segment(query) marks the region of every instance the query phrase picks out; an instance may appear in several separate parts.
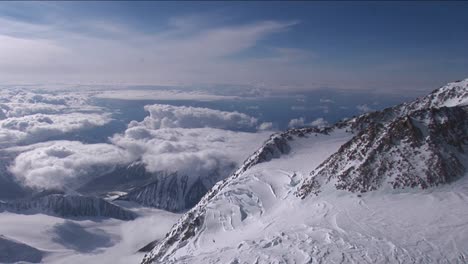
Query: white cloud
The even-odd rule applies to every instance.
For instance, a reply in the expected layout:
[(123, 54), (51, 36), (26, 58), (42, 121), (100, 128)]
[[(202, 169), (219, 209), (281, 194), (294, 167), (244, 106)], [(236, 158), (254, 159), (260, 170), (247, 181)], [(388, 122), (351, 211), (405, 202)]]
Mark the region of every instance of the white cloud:
[(109, 114), (104, 112), (101, 108), (88, 104), (88, 97), (84, 95), (67, 93), (58, 94), (54, 94), (42, 92), (35, 92), (22, 89), (11, 88), (0, 91), (0, 147), (10, 146), (16, 143), (32, 143), (40, 141), (50, 137), (70, 132), (102, 125), (108, 123), (111, 119)]
[[(164, 171), (175, 172), (194, 177), (206, 177), (214, 174), (220, 179), (227, 176), (250, 154), (254, 152), (272, 132), (257, 132), (253, 133), (232, 131), (226, 129), (248, 129), (257, 131), (257, 120), (247, 115), (235, 112), (224, 112), (206, 108), (180, 107), (165, 105), (153, 105), (144, 107), (150, 114), (142, 122), (132, 121), (124, 133), (114, 135), (111, 139), (111, 144), (85, 144), (73, 141), (54, 141), (19, 147), (9, 148), (8, 151), (20, 153), (11, 167), (13, 174), (21, 181), (30, 186), (45, 188), (68, 186), (75, 186), (93, 177), (99, 176), (99, 172), (118, 164), (126, 164), (138, 160), (142, 161), (149, 171)], [(75, 126), (83, 128), (82, 122), (92, 122), (92, 114), (71, 113), (59, 115), (45, 115), (39, 114), (16, 118), (9, 118), (0, 122), (8, 121), (6, 128), (12, 131), (31, 132), (30, 137), (42, 134), (51, 135), (51, 125), (56, 125), (56, 129), (71, 129)], [(269, 128), (272, 124), (260, 124), (260, 128)], [(96, 115), (97, 123), (101, 115)], [(80, 120), (79, 115), (83, 115)]]
[(31, 143), (36, 142), (55, 136), (73, 131), (85, 129), (97, 126), (101, 126), (107, 123), (111, 120), (109, 116), (110, 115), (98, 114), (68, 113), (70, 114), (60, 114), (54, 115), (36, 114), (19, 117), (8, 118), (0, 121), (0, 146), (10, 145), (13, 143)]
[(291, 106), (291, 110), (296, 111), (305, 111), (306, 109), (306, 107), (305, 106), (295, 105), (296, 106)]
[[(259, 21), (241, 25), (220, 26), (216, 23), (205, 23), (206, 26), (192, 25), (199, 20), (185, 22), (185, 18), (170, 19), (166, 29), (155, 33), (146, 33), (115, 22), (110, 23), (103, 20), (91, 21), (86, 23), (73, 21), (73, 27), (81, 27), (82, 31), (68, 31), (66, 26), (52, 23), (39, 26), (0, 17), (8, 25), (14, 26), (14, 30), (0, 29), (0, 49), (10, 51), (1, 53), (0, 69), (3, 73), (0, 81), (12, 83), (47, 83), (54, 82), (77, 83), (85, 82), (90, 83), (177, 85), (212, 84), (222, 83), (252, 85), (268, 81), (268, 85), (283, 82), (287, 75), (282, 73), (287, 67), (291, 67), (298, 58), (301, 63), (307, 51), (283, 48), (271, 48), (271, 57), (260, 59), (234, 59), (229, 57), (259, 45), (262, 40), (272, 35), (286, 31), (298, 23), (297, 21)], [(272, 72), (267, 68), (274, 66), (282, 69)], [(99, 34), (90, 34), (90, 32), (99, 32)], [(35, 39), (31, 36), (42, 36)], [(277, 79), (270, 82), (269, 78)]]
[(328, 123), (325, 119), (321, 118), (319, 118), (309, 123), (306, 123), (304, 117), (299, 117), (301, 118), (291, 119), (288, 125), (289, 128), (294, 128), (310, 126), (317, 127), (323, 127), (328, 125)]
[(42, 188), (59, 188), (64, 187), (73, 188), (83, 183), (118, 164), (128, 164), (136, 160), (141, 160), (149, 171), (164, 171), (175, 172), (195, 177), (206, 177), (216, 173), (218, 180), (226, 176), (250, 154), (257, 149), (268, 136), (270, 132), (255, 133), (239, 132), (210, 128), (196, 128), (192, 129), (170, 128), (151, 130), (141, 126), (129, 128), (124, 134), (115, 135), (112, 139), (112, 144), (85, 144), (75, 141), (54, 141), (19, 147), (10, 148), (9, 152), (20, 152), (11, 166), (10, 170), (18, 180), (28, 186)]
[[(156, 104), (144, 107), (151, 114), (141, 122), (132, 121), (129, 125), (127, 130), (122, 134), (115, 135), (111, 139), (112, 143), (128, 151), (132, 156), (139, 157), (145, 164), (149, 171), (156, 171), (163, 170), (180, 173), (196, 177), (205, 177), (214, 173), (221, 177), (225, 177), (250, 154), (255, 151), (268, 136), (271, 132), (261, 132), (253, 133), (230, 131), (232, 130), (256, 130), (258, 121), (254, 118), (237, 112), (227, 112), (204, 108), (163, 105)], [(268, 129), (273, 124), (264, 123), (258, 127)]]
[(170, 90), (158, 90), (156, 89), (152, 90), (148, 89), (142, 90), (137, 88), (130, 90), (112, 90), (100, 91), (94, 96), (97, 98), (117, 99), (132, 100), (187, 100), (210, 101), (226, 99), (233, 99), (238, 98), (237, 96), (223, 95), (216, 95), (205, 92), (192, 91)]
[(10, 171), (16, 176), (18, 180), (28, 186), (43, 188), (59, 188), (65, 186), (72, 187), (78, 183), (81, 177), (89, 177), (96, 176), (101, 169), (106, 169), (110, 166), (117, 164), (130, 162), (133, 157), (127, 152), (115, 146), (108, 144), (96, 144), (86, 145), (82, 143), (74, 141), (52, 141), (54, 142), (41, 143), (34, 146), (28, 146), (29, 150), (19, 154), (10, 168)]
[(366, 113), (369, 112), (374, 111), (373, 109), (366, 104), (362, 104), (364, 105), (359, 105), (355, 107), (362, 113)]
[[(390, 58), (383, 62), (363, 64), (346, 70), (335, 66), (331, 59), (325, 63), (316, 63), (315, 58), (321, 55), (309, 49), (299, 49), (284, 43), (278, 47), (265, 39), (280, 33), (284, 39), (301, 22), (276, 20), (244, 21), (234, 24), (228, 13), (202, 12), (169, 18), (165, 21), (159, 21), (150, 29), (133, 26), (127, 21), (94, 14), (78, 15), (80, 19), (76, 19), (76, 11), (69, 6), (53, 5), (38, 8), (39, 2), (17, 7), (18, 12), (30, 12), (41, 22), (22, 20), (13, 16), (0, 15), (0, 50), (5, 51), (0, 54), (0, 83), (48, 83), (52, 82), (71, 83), (178, 85), (211, 84), (240, 84), (281, 89), (311, 90), (326, 87), (375, 91), (390, 93), (410, 91), (416, 95), (428, 89), (445, 83), (447, 79), (456, 78), (451, 74), (435, 74), (427, 76), (427, 58)], [(253, 48), (267, 51), (267, 56), (236, 56)], [(434, 65), (450, 65), (454, 61), (439, 57)], [(413, 74), (402, 74), (409, 71)]]
[(153, 130), (142, 126), (137, 126), (128, 128), (123, 135), (116, 135), (111, 139), (112, 143), (128, 151), (133, 156), (138, 156), (145, 163), (148, 170), (153, 171), (167, 170), (173, 172), (178, 172), (189, 175), (198, 176), (208, 175), (217, 171), (220, 175), (225, 176), (240, 162), (257, 148), (268, 136), (270, 132), (256, 133), (237, 132), (212, 128), (194, 128), (190, 129), (178, 128), (165, 128)]
[(261, 131), (265, 131), (270, 130), (270, 131), (274, 129), (274, 124), (271, 122), (264, 122), (260, 124), (258, 128)]
[[(200, 128), (207, 127), (234, 130), (250, 130), (255, 128), (257, 124), (257, 119), (242, 113), (236, 112), (228, 112), (204, 108), (164, 105), (157, 104), (145, 106), (145, 110), (151, 114), (140, 123), (148, 129), (171, 128)], [(135, 122), (129, 125), (134, 126)]]
[(259, 108), (259, 106), (258, 105), (254, 105), (252, 106), (247, 106), (246, 109), (258, 110)]
[(317, 119), (311, 122), (310, 125), (316, 127), (324, 127), (330, 124), (323, 118), (317, 118)]
[(320, 103), (331, 103), (329, 104), (335, 103), (333, 100), (324, 98), (321, 98), (320, 101)]
[(299, 118), (291, 119), (288, 124), (288, 127), (293, 128), (299, 127), (303, 127), (305, 124), (305, 119), (302, 117)]

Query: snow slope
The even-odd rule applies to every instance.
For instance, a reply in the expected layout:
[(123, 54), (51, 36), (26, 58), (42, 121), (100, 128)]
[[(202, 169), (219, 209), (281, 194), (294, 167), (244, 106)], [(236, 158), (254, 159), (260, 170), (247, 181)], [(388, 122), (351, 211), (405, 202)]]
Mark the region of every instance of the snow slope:
[[(30, 258), (28, 262), (36, 262), (52, 264), (96, 263), (117, 264), (137, 263), (145, 254), (136, 252), (146, 244), (156, 239), (162, 239), (171, 226), (181, 215), (175, 214), (156, 209), (144, 208), (129, 204), (121, 204), (141, 216), (131, 221), (124, 221), (116, 219), (104, 218), (69, 219), (43, 214), (26, 215), (7, 212), (0, 213), (0, 233), (17, 243), (24, 244), (36, 249), (41, 253), (41, 258)], [(26, 260), (31, 249), (14, 246), (15, 253), (7, 256), (11, 260), (15, 257), (15, 262), (21, 259)], [(0, 263), (9, 263), (3, 254), (2, 246), (6, 246), (0, 236)], [(154, 227), (149, 230), (147, 226)]]
[[(321, 131), (313, 130), (292, 130), (273, 136), (230, 177), (219, 183), (191, 210), (178, 221), (167, 235), (143, 260), (143, 264), (156, 263), (466, 263), (468, 259), (468, 178), (466, 174), (466, 150), (467, 136), (465, 112), (461, 107), (436, 110), (432, 108), (461, 106), (466, 103), (468, 91), (468, 79), (445, 86), (423, 98), (379, 112), (364, 115)], [(418, 177), (418, 169), (437, 168), (438, 162), (416, 163), (417, 159), (425, 157), (423, 148), (411, 148), (419, 140), (420, 146), (432, 146), (435, 151), (426, 153), (442, 156), (450, 161), (450, 155), (457, 156), (458, 163), (445, 163), (451, 166), (457, 164), (461, 166), (447, 171), (450, 180), (438, 182), (444, 184), (437, 187), (422, 189), (381, 188), (379, 184), (369, 192), (358, 194), (336, 186), (336, 179), (319, 183), (317, 195), (304, 195), (297, 197), (298, 188), (308, 183), (318, 167), (323, 166), (333, 174), (333, 168), (339, 173), (343, 171), (340, 166), (366, 159), (368, 153), (373, 153), (375, 157), (366, 162), (377, 168), (382, 158), (393, 156), (386, 151), (397, 153), (400, 148), (405, 151), (398, 157), (415, 158), (404, 165), (418, 167), (410, 173), (410, 178)], [(349, 152), (357, 149), (358, 154), (353, 157), (343, 155), (349, 159), (337, 158), (343, 163), (325, 162), (340, 155), (343, 149)], [(373, 126), (384, 126), (372, 138), (368, 135)], [(380, 140), (386, 136), (395, 141), (384, 141), (379, 151)], [(359, 175), (367, 172), (363, 170), (355, 173)], [(349, 175), (343, 174), (343, 180)]]
[[(312, 170), (351, 137), (343, 131), (336, 131), (330, 135), (310, 136), (304, 139), (295, 139), (294, 144), (304, 146), (281, 158), (255, 166), (226, 186), (204, 205), (203, 212), (196, 220), (199, 224), (193, 227), (191, 238), (184, 232), (174, 244), (159, 244), (145, 259), (143, 263), (338, 263), (409, 263), (466, 262), (468, 255), (468, 211), (463, 209), (468, 205), (468, 177), (437, 189), (386, 192), (376, 191), (359, 196), (350, 192), (337, 190), (331, 185), (325, 186), (319, 196), (309, 196), (302, 200), (294, 196), (295, 186)], [(190, 212), (195, 215), (199, 206)]]
[(26, 261), (32, 263), (38, 263), (42, 260), (43, 254), (42, 252), (30, 246), (25, 244), (8, 238), (0, 234), (0, 263), (13, 263), (21, 261)]

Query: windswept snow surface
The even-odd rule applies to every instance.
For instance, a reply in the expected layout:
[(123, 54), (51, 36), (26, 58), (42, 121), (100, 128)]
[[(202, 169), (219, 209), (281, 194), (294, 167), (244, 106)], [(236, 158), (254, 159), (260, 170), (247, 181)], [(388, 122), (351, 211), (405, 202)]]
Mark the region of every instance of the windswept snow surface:
[[(30, 262), (36, 262), (56, 264), (70, 263), (71, 264), (86, 263), (119, 264), (138, 263), (145, 254), (136, 252), (150, 242), (163, 237), (180, 215), (160, 210), (140, 207), (130, 203), (123, 203), (130, 209), (141, 216), (131, 222), (105, 218), (79, 218), (67, 219), (41, 214), (23, 215), (6, 212), (0, 213), (0, 235), (7, 237), (8, 241), (0, 239), (0, 264), (7, 260), (26, 260)], [(15, 241), (14, 251), (4, 257), (2, 247), (12, 247), (11, 241)]]
[(8, 238), (0, 234), (0, 263), (13, 263), (21, 261), (26, 261), (32, 263), (39, 263), (42, 258), (42, 252), (36, 249), (25, 244)]
[[(353, 136), (342, 130), (334, 130), (330, 135), (310, 134), (305, 137), (296, 137), (290, 142), (291, 150), (286, 156), (253, 166), (227, 185), (207, 203), (202, 224), (194, 230), (194, 235), (173, 245), (166, 250), (158, 252), (158, 247), (145, 257), (144, 263), (466, 263), (468, 259), (468, 181), (468, 176), (442, 187), (424, 190), (416, 189), (395, 190), (385, 189), (358, 195), (350, 192), (337, 190), (333, 184), (323, 185), (319, 196), (311, 195), (302, 200), (294, 195), (296, 188), (310, 172)], [(162, 253), (156, 260), (150, 257)]]

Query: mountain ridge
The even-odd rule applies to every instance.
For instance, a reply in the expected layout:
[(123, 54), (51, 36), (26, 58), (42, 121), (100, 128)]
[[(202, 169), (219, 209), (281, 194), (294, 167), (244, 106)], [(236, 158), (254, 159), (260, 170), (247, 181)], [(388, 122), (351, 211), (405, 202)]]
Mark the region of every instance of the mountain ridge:
[[(180, 219), (162, 241), (156, 244), (153, 250), (144, 257), (142, 264), (157, 263), (190, 263), (190, 258), (198, 258), (195, 252), (209, 252), (208, 239), (210, 233), (204, 233), (207, 228), (218, 230), (217, 223), (224, 223), (224, 217), (230, 217), (231, 221), (240, 221), (238, 225), (242, 227), (249, 217), (249, 213), (244, 209), (240, 209), (240, 216), (231, 211), (223, 212), (223, 200), (228, 207), (236, 205), (248, 206), (252, 202), (257, 203), (260, 208), (264, 207), (268, 200), (278, 201), (279, 189), (275, 186), (274, 179), (265, 175), (268, 171), (280, 177), (277, 170), (265, 169), (269, 166), (261, 166), (265, 162), (255, 162), (261, 160), (261, 151), (270, 146), (276, 146), (276, 150), (283, 155), (287, 155), (292, 151), (289, 142), (293, 142), (305, 136), (309, 141), (313, 139), (312, 133), (318, 133), (319, 129), (305, 128), (303, 129), (291, 130), (271, 136), (261, 148), (248, 158), (240, 168), (228, 178), (217, 184), (205, 195), (197, 205)], [(344, 144), (336, 145), (336, 151), (317, 165), (317, 168), (327, 166), (319, 164), (329, 164), (333, 156), (337, 157), (345, 149), (352, 149), (351, 144), (371, 143), (377, 140), (408, 140), (408, 146), (427, 141), (420, 128), (428, 129), (430, 137), (434, 137), (436, 141), (441, 139), (437, 135), (441, 133), (443, 143), (455, 143), (450, 145), (456, 146), (456, 142), (466, 144), (466, 107), (462, 107), (468, 102), (468, 79), (461, 81), (447, 84), (424, 97), (409, 103), (402, 104), (376, 112), (362, 115), (352, 119), (340, 122), (331, 127), (320, 130), (324, 134), (334, 134), (338, 133), (349, 134), (349, 138), (340, 136), (346, 140)], [(246, 196), (239, 191), (254, 185), (256, 181), (246, 176), (250, 176), (255, 178), (260, 176), (271, 189), (271, 194), (258, 193), (264, 197), (271, 197), (266, 200), (251, 197), (253, 190)], [(300, 197), (305, 198), (315, 189), (322, 190), (321, 182), (309, 181), (313, 177), (303, 176), (303, 185), (299, 185)], [(396, 254), (407, 260), (417, 258), (426, 258), (423, 252), (417, 256), (407, 253), (403, 247)], [(330, 222), (333, 232), (344, 232), (326, 213), (323, 218)], [(203, 254), (198, 257), (204, 261), (223, 258), (225, 256)], [(341, 189), (348, 191), (348, 186), (353, 186), (352, 182), (346, 182), (347, 176), (343, 173)], [(397, 180), (393, 183), (402, 186), (415, 187), (413, 181)], [(425, 117), (433, 121), (420, 127), (421, 123), (416, 122), (417, 117)], [(360, 180), (355, 180), (356, 190), (370, 191), (375, 189), (366, 187), (360, 189)], [(428, 184), (427, 187), (450, 182), (443, 178), (436, 184)], [(326, 192), (337, 193), (337, 187), (327, 187)], [(462, 165), (456, 176), (461, 177), (466, 169)], [(291, 202), (299, 203), (288, 196), (289, 190), (284, 197)], [(233, 255), (232, 264), (242, 261)], [(385, 154), (383, 150), (375, 152), (377, 157)], [(415, 185), (422, 187), (427, 183), (427, 177), (425, 182), (420, 182)], [(275, 246), (286, 238), (279, 236)], [(297, 173), (295, 172), (287, 176), (292, 180)], [(296, 184), (292, 184), (287, 190), (296, 189)], [(221, 214), (219, 220), (212, 219), (216, 214)], [(213, 236), (213, 247), (218, 248), (217, 243)], [(465, 154), (465, 145), (458, 152)], [(402, 135), (393, 134), (400, 130), (404, 131)], [(252, 249), (259, 250), (253, 241)], [(260, 216), (264, 214), (265, 209), (260, 209)], [(269, 256), (262, 260), (272, 261)], [(448, 122), (444, 123), (442, 118), (447, 118)], [(208, 238), (202, 241), (202, 234)], [(315, 201), (311, 196), (306, 200)], [(215, 249), (212, 254), (220, 254)], [(442, 154), (451, 153), (451, 149)], [(309, 261), (312, 261), (313, 257), (309, 255)], [(454, 161), (447, 166), (458, 163)], [(402, 156), (408, 157), (411, 152)], [(251, 173), (244, 176), (250, 169)], [(234, 230), (241, 227), (233, 226)], [(223, 198), (220, 194), (228, 196)], [(457, 125), (462, 127), (457, 130)], [(308, 185), (310, 190), (305, 190)], [(231, 252), (229, 247), (226, 252)], [(303, 133), (306, 129), (309, 133)], [(279, 143), (280, 149), (275, 143)], [(276, 155), (277, 159), (282, 155)], [(262, 189), (254, 189), (260, 192)], [(452, 142), (453, 136), (456, 140)], [(462, 159), (467, 159), (464, 155)], [(228, 188), (233, 188), (231, 192)], [(456, 123), (461, 120), (460, 124)]]

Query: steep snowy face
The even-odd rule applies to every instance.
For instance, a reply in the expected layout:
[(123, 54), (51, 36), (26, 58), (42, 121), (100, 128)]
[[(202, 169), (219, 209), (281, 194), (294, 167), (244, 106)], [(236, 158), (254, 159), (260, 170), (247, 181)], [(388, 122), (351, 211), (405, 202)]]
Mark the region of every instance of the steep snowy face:
[[(137, 162), (128, 166), (122, 167), (118, 167), (114, 170), (92, 181), (81, 187), (78, 191), (82, 193), (101, 195), (110, 192), (125, 192), (116, 199), (121, 200), (132, 201), (144, 205), (175, 212), (189, 209), (196, 205), (205, 194), (219, 181), (224, 179), (224, 174), (215, 170), (210, 173), (196, 177), (180, 173), (154, 172), (148, 172), (143, 163)], [(304, 129), (294, 129), (287, 132), (273, 135), (260, 149), (245, 162), (240, 170), (244, 171), (254, 165), (260, 163), (279, 157), (283, 154), (288, 152), (290, 148), (287, 142), (293, 136), (303, 136), (309, 133), (325, 133), (326, 130), (313, 128), (306, 128)], [(234, 170), (234, 163), (231, 168)]]
[(466, 154), (468, 147), (468, 108), (463, 107), (422, 109), (404, 117), (398, 118), (389, 124), (373, 123), (344, 145), (311, 173), (311, 177), (299, 188), (298, 195), (303, 198), (309, 194), (320, 192), (320, 186), (331, 181), (335, 183), (336, 188), (356, 192), (363, 192), (376, 190), (386, 183), (395, 188), (416, 187), (425, 188), (449, 182), (463, 175), (466, 171), (464, 163), (468, 158)]
[[(139, 204), (173, 212), (177, 212), (192, 208), (211, 187), (218, 181), (223, 179), (224, 174), (215, 169), (211, 173), (197, 176), (178, 173), (172, 173), (164, 171), (149, 172), (141, 162), (136, 162), (127, 166), (120, 166), (109, 172), (89, 182), (78, 189), (79, 193), (110, 197), (114, 196), (115, 199), (135, 202)], [(232, 164), (232, 170), (234, 170), (234, 164)]]
[(132, 220), (136, 218), (136, 214), (119, 206), (106, 201), (100, 198), (74, 195), (54, 194), (49, 194), (45, 195), (37, 196), (27, 199), (0, 203), (0, 211), (5, 211), (28, 214), (39, 213), (56, 215), (62, 217), (103, 217), (114, 218), (122, 220)]
[[(418, 100), (341, 122), (328, 129), (293, 130), (274, 135), (230, 177), (219, 183), (191, 210), (183, 216), (162, 241), (144, 258), (142, 263), (384, 263), (466, 262), (468, 254), (464, 246), (468, 241), (468, 229), (463, 222), (468, 216), (466, 209), (468, 180), (466, 176), (468, 117), (466, 105), (468, 85), (466, 80), (447, 85)], [(410, 191), (388, 191), (389, 188), (421, 187)], [(439, 188), (423, 189), (437, 184)], [(455, 184), (445, 184), (459, 178)], [(368, 192), (357, 195), (353, 192)]]
[[(171, 254), (176, 250), (183, 247), (192, 240), (196, 233), (208, 225), (206, 222), (207, 215), (212, 208), (210, 204), (216, 201), (223, 204), (226, 200), (226, 191), (230, 195), (236, 195), (236, 193), (229, 191), (232, 185), (238, 187), (237, 182), (245, 182), (245, 178), (252, 182), (256, 180), (245, 173), (255, 167), (273, 160), (280, 161), (283, 156), (289, 156), (291, 150), (308, 143), (311, 144), (323, 140), (323, 137), (332, 138), (331, 142), (323, 141), (330, 143), (342, 142), (341, 138), (347, 138), (351, 135), (340, 130), (339, 138), (327, 135), (332, 132), (329, 128), (320, 129), (316, 128), (304, 128), (302, 129), (292, 129), (285, 132), (272, 135), (263, 145), (263, 146), (248, 158), (239, 169), (228, 178), (216, 184), (201, 200), (194, 208), (184, 215), (167, 235), (165, 239), (158, 244), (153, 251), (146, 255), (142, 263), (151, 263), (161, 261), (164, 263)], [(328, 152), (318, 148), (316, 154), (325, 158)], [(256, 196), (253, 191), (245, 194), (254, 200)], [(296, 184), (298, 180), (296, 176), (291, 176), (291, 184)], [(303, 163), (307, 168), (311, 163)], [(245, 212), (238, 211), (242, 216)], [(311, 154), (309, 151), (306, 156)]]
[(462, 80), (450, 83), (442, 87), (435, 90), (428, 95), (420, 99), (418, 99), (408, 105), (408, 108), (412, 110), (417, 110), (427, 108), (438, 108), (443, 107), (464, 106), (468, 104), (468, 79), (464, 79), (466, 80)]
[(185, 175), (181, 175), (176, 173), (167, 173), (161, 172), (157, 174), (150, 183), (134, 188), (127, 193), (117, 198), (119, 200), (132, 201), (147, 206), (149, 206), (173, 212), (177, 212), (192, 208), (195, 204), (199, 202), (202, 197), (217, 181), (221, 180), (221, 174), (215, 171), (211, 174), (196, 178)]
[(106, 196), (112, 192), (122, 192), (126, 193), (134, 189), (150, 183), (159, 174), (155, 173), (151, 173), (146, 170), (144, 164), (140, 162), (135, 162), (129, 165), (118, 166), (98, 177), (86, 183), (78, 188), (77, 191), (82, 194), (100, 196)]

